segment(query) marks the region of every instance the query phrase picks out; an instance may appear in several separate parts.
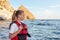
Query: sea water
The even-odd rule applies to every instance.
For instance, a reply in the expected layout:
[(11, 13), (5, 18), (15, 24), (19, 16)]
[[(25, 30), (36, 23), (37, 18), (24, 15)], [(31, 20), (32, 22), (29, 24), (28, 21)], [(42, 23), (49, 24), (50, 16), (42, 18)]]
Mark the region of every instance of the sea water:
[[(29, 39), (27, 40), (60, 40), (60, 20), (23, 20), (23, 22), (27, 25), (29, 34), (32, 36), (27, 38)], [(9, 40), (9, 31), (8, 27), (0, 27), (0, 40)], [(10, 23), (9, 21), (5, 23), (8, 23), (6, 25)], [(0, 24), (0, 26), (1, 26), (1, 25)]]

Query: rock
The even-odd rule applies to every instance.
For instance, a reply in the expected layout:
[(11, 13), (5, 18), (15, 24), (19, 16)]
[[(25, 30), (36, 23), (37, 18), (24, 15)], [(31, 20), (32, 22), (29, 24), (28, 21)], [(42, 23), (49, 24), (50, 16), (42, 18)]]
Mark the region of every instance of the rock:
[(0, 0), (0, 5), (4, 8), (11, 12), (15, 11), (14, 10), (14, 9), (8, 1), (9, 0)]
[(22, 5), (17, 9), (19, 10), (23, 10), (25, 14), (25, 19), (30, 19), (31, 20), (35, 19), (34, 15), (26, 8)]
[(3, 16), (1, 17), (8, 19), (6, 20), (11, 19), (11, 17), (13, 13), (14, 9), (10, 4), (8, 1), (9, 0), (0, 0), (0, 17)]

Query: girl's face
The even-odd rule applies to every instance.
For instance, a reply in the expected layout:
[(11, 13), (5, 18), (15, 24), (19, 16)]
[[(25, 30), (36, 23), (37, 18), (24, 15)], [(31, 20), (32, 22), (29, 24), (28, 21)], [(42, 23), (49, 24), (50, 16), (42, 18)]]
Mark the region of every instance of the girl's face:
[(24, 13), (20, 14), (22, 15), (18, 15), (18, 18), (20, 18), (20, 20), (24, 20), (24, 16), (25, 18)]

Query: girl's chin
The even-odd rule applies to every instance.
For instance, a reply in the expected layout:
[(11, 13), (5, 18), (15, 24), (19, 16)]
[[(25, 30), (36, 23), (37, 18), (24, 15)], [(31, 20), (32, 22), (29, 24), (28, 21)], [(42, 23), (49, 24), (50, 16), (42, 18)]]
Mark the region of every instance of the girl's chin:
[(23, 20), (25, 19), (20, 19)]

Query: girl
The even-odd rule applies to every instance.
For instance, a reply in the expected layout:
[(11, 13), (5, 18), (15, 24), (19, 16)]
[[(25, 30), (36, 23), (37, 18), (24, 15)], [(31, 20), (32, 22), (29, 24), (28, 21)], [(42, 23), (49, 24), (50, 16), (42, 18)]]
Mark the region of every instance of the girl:
[(27, 26), (22, 22), (20, 22), (24, 19), (25, 15), (24, 17), (24, 11), (20, 10), (17, 10), (16, 12), (15, 10), (12, 16), (12, 21), (10, 25), (9, 26), (9, 38), (12, 40), (27, 40), (27, 36), (31, 37), (30, 36), (29, 33), (28, 35)]

